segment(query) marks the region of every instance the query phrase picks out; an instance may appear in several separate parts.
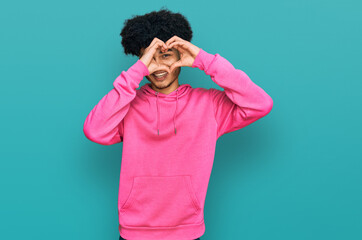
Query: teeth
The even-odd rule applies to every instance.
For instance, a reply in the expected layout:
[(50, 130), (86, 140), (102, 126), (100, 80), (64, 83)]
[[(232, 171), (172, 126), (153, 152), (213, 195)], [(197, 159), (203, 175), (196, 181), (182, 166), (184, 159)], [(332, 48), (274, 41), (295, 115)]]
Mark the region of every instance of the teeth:
[(160, 77), (165, 75), (166, 74), (168, 73), (166, 72), (159, 74), (153, 74), (157, 77)]

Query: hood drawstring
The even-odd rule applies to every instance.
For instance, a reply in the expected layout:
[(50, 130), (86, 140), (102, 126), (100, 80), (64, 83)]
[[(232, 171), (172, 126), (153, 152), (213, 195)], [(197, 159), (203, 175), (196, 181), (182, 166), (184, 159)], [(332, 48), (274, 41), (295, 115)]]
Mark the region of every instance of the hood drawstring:
[[(175, 120), (177, 114), (177, 110), (178, 96), (178, 89), (176, 89), (176, 106), (174, 114), (173, 119), (175, 134), (175, 136), (177, 132)], [(154, 93), (156, 94), (156, 98), (157, 114), (157, 133), (159, 136), (159, 119), (160, 115), (159, 115), (158, 98), (158, 92)]]
[[(148, 98), (150, 100), (154, 101), (153, 97), (156, 97), (156, 107), (157, 111), (156, 115), (157, 123), (157, 127), (156, 125), (157, 130), (156, 134), (160, 137), (160, 133), (161, 117), (160, 119), (161, 113), (161, 108), (159, 105), (161, 100), (161, 104), (163, 101), (167, 102), (167, 106), (169, 104), (173, 104), (173, 102), (177, 102), (174, 104), (176, 104), (173, 116), (174, 134), (177, 135), (177, 129), (176, 122), (178, 125), (177, 118), (177, 113), (179, 112), (180, 104), (178, 101), (181, 101), (181, 98), (187, 96), (185, 95), (189, 94), (192, 89), (191, 85), (189, 84), (182, 84), (177, 87), (174, 91), (168, 94), (164, 94), (153, 89), (151, 85), (146, 83), (140, 89), (140, 94), (142, 94), (142, 97)], [(167, 116), (171, 115), (172, 114), (168, 114), (173, 110), (168, 108), (167, 109)]]
[(156, 94), (156, 99), (157, 113), (157, 133), (159, 136), (159, 115), (158, 100), (158, 92), (154, 93)]
[(176, 106), (173, 119), (174, 124), (175, 134), (176, 136), (176, 126), (175, 119), (177, 111), (178, 96), (178, 89), (176, 89)]

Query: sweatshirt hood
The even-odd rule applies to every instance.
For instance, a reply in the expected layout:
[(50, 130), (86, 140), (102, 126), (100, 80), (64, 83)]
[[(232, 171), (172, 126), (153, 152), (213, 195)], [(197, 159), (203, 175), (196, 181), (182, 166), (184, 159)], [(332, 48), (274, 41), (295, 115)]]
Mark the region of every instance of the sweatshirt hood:
[(158, 104), (159, 102), (159, 98), (163, 98), (161, 99), (165, 101), (175, 102), (175, 109), (173, 119), (174, 128), (175, 136), (177, 132), (176, 127), (177, 109), (178, 99), (182, 97), (189, 93), (190, 89), (192, 88), (190, 84), (181, 84), (177, 89), (172, 92), (168, 94), (165, 94), (157, 91), (153, 89), (152, 88), (150, 83), (145, 83), (140, 89), (142, 94), (146, 95), (146, 96), (151, 98), (155, 98), (156, 103), (157, 111), (155, 114), (157, 119), (157, 135), (159, 135), (159, 133), (160, 125), (159, 127), (160, 112)]

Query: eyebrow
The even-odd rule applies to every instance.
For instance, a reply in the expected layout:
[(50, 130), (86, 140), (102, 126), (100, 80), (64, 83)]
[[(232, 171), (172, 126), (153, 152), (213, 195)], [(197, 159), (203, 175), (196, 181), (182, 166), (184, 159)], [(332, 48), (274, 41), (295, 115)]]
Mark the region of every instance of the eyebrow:
[[(168, 53), (169, 52), (171, 51), (172, 53), (172, 49), (168, 49)], [(160, 51), (158, 52), (161, 54), (164, 52)], [(165, 53), (166, 53), (166, 52), (165, 51)]]

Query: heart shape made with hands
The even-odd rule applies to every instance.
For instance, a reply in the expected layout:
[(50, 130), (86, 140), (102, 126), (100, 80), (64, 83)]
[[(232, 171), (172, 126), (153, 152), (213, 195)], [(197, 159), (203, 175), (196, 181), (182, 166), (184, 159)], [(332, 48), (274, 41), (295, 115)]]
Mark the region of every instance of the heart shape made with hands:
[(155, 37), (147, 48), (141, 52), (140, 60), (147, 66), (150, 73), (152, 74), (155, 70), (159, 68), (153, 56), (158, 48), (163, 52), (167, 52), (169, 49), (173, 48), (177, 50), (179, 54), (180, 59), (175, 62), (169, 67), (171, 72), (173, 72), (175, 68), (185, 66), (192, 67), (193, 64), (196, 57), (199, 53), (201, 49), (190, 42), (183, 39), (175, 35), (165, 42)]
[(200, 48), (196, 46), (190, 42), (182, 39), (177, 36), (170, 38), (165, 44), (167, 48), (166, 50), (163, 46), (162, 49), (163, 53), (169, 49), (174, 48), (178, 51), (180, 55), (180, 59), (172, 64), (170, 68), (171, 73), (175, 68), (185, 66), (191, 67), (196, 57), (200, 51)]

